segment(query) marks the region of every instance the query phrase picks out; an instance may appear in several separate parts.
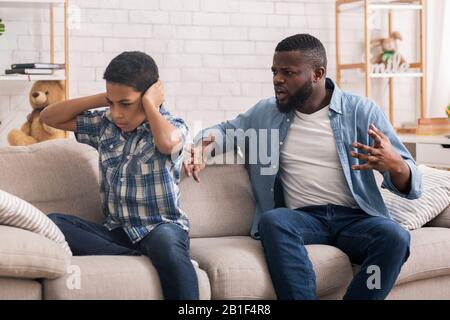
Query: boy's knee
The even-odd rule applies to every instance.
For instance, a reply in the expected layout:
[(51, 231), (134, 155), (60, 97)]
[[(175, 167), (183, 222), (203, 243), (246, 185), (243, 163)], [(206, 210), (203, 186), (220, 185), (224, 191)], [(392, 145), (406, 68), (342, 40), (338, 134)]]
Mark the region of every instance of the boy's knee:
[(188, 250), (188, 235), (179, 226), (169, 223), (165, 223), (158, 226), (153, 230), (142, 240), (141, 245), (146, 251), (153, 252), (153, 254), (169, 256), (172, 254), (175, 255), (179, 255), (179, 253)]

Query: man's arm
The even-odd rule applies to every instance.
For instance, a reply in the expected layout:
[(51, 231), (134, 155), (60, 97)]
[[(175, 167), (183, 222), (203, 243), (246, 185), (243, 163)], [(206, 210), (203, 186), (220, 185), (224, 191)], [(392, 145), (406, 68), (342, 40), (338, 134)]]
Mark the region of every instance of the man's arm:
[(235, 151), (238, 146), (241, 150), (245, 150), (245, 145), (239, 145), (239, 143), (245, 143), (244, 139), (237, 139), (236, 130), (241, 130), (244, 132), (250, 128), (254, 122), (255, 115), (260, 111), (257, 104), (253, 107), (244, 113), (240, 114), (235, 118), (221, 123), (201, 131), (194, 137), (194, 144), (188, 151), (188, 158), (182, 163), (186, 174), (190, 177), (192, 175), (195, 181), (200, 182), (199, 173), (206, 167), (206, 162), (210, 156), (214, 156), (231, 151), (231, 150)]
[(76, 117), (81, 113), (92, 108), (107, 106), (106, 95), (105, 93), (101, 93), (95, 95), (73, 99), (68, 100), (52, 104), (45, 108), (40, 114), (40, 119), (43, 123), (55, 128), (75, 132), (77, 128), (76, 123)]
[(365, 153), (350, 152), (352, 157), (367, 161), (362, 165), (352, 167), (356, 170), (361, 170), (374, 169), (380, 171), (384, 178), (382, 187), (387, 188), (391, 191), (400, 196), (409, 199), (415, 199), (419, 198), (422, 192), (422, 183), (421, 174), (416, 165), (411, 155), (395, 133), (395, 131), (383, 111), (377, 107), (375, 116), (368, 132), (374, 142), (372, 146), (367, 146), (356, 142), (352, 145)]

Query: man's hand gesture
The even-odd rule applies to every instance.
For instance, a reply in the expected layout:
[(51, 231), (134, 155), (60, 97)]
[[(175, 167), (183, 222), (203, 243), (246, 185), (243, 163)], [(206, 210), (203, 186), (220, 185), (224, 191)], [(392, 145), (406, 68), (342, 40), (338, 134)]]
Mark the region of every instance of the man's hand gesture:
[(352, 170), (365, 170), (374, 169), (380, 172), (390, 171), (396, 171), (396, 169), (402, 166), (404, 161), (400, 155), (395, 151), (388, 138), (372, 124), (369, 127), (368, 133), (374, 141), (373, 146), (369, 146), (353, 141), (352, 146), (366, 153), (360, 153), (352, 151), (349, 153), (353, 157), (365, 161), (366, 163), (359, 165), (353, 165)]
[(187, 147), (187, 156), (183, 163), (183, 167), (187, 176), (190, 178), (191, 174), (196, 182), (200, 182), (199, 173), (205, 168), (207, 159), (205, 149), (212, 144), (215, 140), (215, 136), (211, 134), (205, 139), (203, 139), (201, 145), (197, 146), (193, 146), (192, 144)]

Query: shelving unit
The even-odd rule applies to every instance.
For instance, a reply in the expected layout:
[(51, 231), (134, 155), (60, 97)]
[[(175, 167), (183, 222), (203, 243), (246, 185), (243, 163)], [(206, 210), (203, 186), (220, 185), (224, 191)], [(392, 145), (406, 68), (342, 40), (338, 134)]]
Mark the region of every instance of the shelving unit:
[(17, 8), (38, 8), (42, 9), (49, 8), (50, 34), (49, 40), (50, 44), (50, 63), (55, 63), (55, 35), (54, 31), (55, 29), (54, 12), (55, 8), (59, 8), (62, 7), (64, 11), (64, 63), (65, 67), (63, 76), (59, 74), (47, 75), (0, 75), (0, 81), (26, 81), (49, 80), (61, 80), (65, 81), (65, 96), (67, 100), (69, 96), (69, 59), (68, 55), (69, 49), (68, 24), (68, 0), (0, 0), (0, 7)]
[[(336, 81), (339, 86), (342, 78), (342, 70), (358, 69), (364, 72), (365, 88), (365, 97), (371, 97), (371, 91), (372, 79), (379, 78), (389, 78), (389, 118), (391, 123), (394, 124), (394, 78), (407, 77), (415, 77), (420, 79), (420, 118), (425, 118), (426, 112), (426, 80), (425, 76), (426, 72), (425, 55), (425, 0), (407, 1), (393, 1), (385, 2), (366, 0), (336, 0)], [(369, 17), (373, 10), (387, 10), (388, 18), (388, 33), (391, 34), (393, 30), (393, 12), (399, 10), (414, 10), (418, 11), (420, 30), (418, 39), (420, 49), (418, 62), (410, 63), (409, 65), (411, 69), (416, 69), (416, 72), (393, 73), (371, 73), (372, 65), (370, 59), (370, 38)], [(343, 10), (362, 9), (364, 16), (364, 50), (365, 56), (363, 63), (342, 63), (340, 56), (340, 16)]]

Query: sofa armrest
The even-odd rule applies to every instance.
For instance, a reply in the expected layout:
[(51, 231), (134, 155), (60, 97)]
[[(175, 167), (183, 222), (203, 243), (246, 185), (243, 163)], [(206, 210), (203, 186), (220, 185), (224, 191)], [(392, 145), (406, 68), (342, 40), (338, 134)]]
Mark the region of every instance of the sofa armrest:
[(63, 247), (41, 235), (25, 230), (0, 224), (0, 277), (38, 279), (42, 278), (53, 279), (65, 274), (68, 266), (70, 265), (71, 257), (63, 248)]
[(435, 218), (426, 224), (426, 227), (441, 227), (450, 228), (450, 204), (449, 206)]

